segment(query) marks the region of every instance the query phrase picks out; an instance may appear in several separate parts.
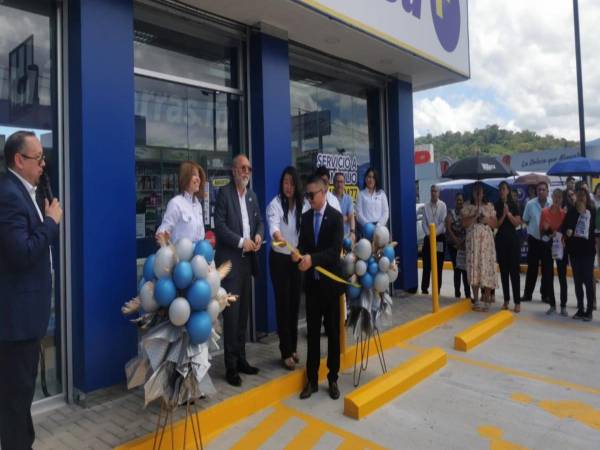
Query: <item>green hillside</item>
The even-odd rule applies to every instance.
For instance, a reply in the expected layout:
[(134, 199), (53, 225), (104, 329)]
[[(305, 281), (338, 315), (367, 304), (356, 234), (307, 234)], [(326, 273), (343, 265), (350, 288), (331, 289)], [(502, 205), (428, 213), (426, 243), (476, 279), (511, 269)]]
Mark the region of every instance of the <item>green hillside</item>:
[(457, 159), (476, 154), (478, 151), (483, 154), (499, 155), (510, 154), (518, 152), (527, 152), (536, 150), (578, 146), (577, 142), (549, 135), (541, 136), (532, 131), (526, 130), (517, 132), (499, 128), (497, 125), (489, 125), (483, 129), (477, 129), (472, 132), (449, 132), (436, 136), (427, 135), (416, 139), (415, 144), (424, 144), (433, 143), (436, 159), (447, 157)]

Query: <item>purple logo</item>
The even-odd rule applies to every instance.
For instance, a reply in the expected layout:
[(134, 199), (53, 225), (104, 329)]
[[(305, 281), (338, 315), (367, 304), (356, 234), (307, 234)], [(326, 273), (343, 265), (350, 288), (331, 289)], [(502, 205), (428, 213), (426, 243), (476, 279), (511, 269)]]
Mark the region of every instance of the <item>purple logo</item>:
[(457, 46), (460, 33), (461, 17), (459, 0), (431, 0), (431, 7), (434, 26), (439, 40), (443, 48), (448, 52), (453, 52)]

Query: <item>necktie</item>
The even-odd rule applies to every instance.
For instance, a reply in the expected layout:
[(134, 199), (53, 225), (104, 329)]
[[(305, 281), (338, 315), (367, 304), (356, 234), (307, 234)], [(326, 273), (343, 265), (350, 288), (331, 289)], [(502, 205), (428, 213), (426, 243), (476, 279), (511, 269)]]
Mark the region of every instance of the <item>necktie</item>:
[(314, 229), (315, 245), (318, 244), (318, 237), (320, 228), (321, 220), (321, 213), (319, 212), (315, 212), (314, 223)]

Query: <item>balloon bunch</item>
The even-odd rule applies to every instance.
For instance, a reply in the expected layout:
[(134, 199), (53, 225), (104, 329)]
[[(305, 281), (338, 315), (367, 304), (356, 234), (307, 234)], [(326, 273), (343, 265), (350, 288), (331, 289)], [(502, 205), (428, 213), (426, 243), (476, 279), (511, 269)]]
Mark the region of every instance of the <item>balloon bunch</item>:
[[(146, 259), (137, 297), (126, 303), (121, 310), (125, 316), (141, 310), (140, 316), (132, 321), (142, 329), (147, 331), (142, 340), (140, 355), (128, 363), (126, 367), (129, 388), (145, 384), (146, 394), (146, 404), (161, 396), (169, 405), (176, 405), (190, 398), (195, 398), (202, 393), (215, 391), (210, 380), (203, 380), (209, 368), (208, 342), (211, 337), (214, 345), (218, 347), (218, 316), (236, 297), (228, 294), (221, 286), (221, 280), (231, 272), (231, 263), (227, 262), (216, 268), (213, 247), (209, 241), (202, 240), (195, 243), (185, 237), (173, 244), (163, 237), (159, 239), (160, 249)], [(184, 381), (178, 380), (174, 373), (179, 373)]]
[(344, 239), (343, 245), (342, 268), (350, 283), (346, 291), (350, 310), (348, 324), (354, 328), (355, 334), (361, 332), (369, 333), (378, 327), (379, 320), (382, 314), (391, 315), (392, 298), (389, 293), (390, 284), (398, 278), (399, 270), (395, 254), (396, 243), (390, 241), (390, 233), (387, 227), (368, 223), (363, 227), (364, 237), (353, 246), (351, 239)]

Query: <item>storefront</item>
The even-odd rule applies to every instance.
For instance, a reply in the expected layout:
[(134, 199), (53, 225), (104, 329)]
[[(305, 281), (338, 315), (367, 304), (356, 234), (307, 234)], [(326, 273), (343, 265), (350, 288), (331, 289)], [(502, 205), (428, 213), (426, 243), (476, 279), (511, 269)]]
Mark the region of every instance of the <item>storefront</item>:
[[(57, 247), (53, 317), (46, 340), (44, 378), (46, 393), (41, 388), (39, 397), (82, 398), (87, 392), (123, 381), (123, 365), (136, 351), (136, 331), (120, 314), (121, 303), (136, 294), (138, 267), (154, 249), (154, 234), (169, 199), (177, 193), (177, 165), (188, 158), (199, 162), (208, 175), (204, 205), (206, 229), (214, 227), (212, 215), (217, 190), (227, 183), (233, 156), (247, 153), (253, 164), (253, 185), (263, 209), (277, 190), (282, 168), (293, 163), (306, 178), (318, 163), (345, 174), (352, 196), (362, 187), (363, 174), (370, 165), (379, 171), (390, 201), (391, 225), (402, 270), (396, 287), (409, 290), (417, 287), (412, 92), (469, 78), (467, 0), (375, 0), (371, 2), (332, 0), (120, 0), (4, 1), (0, 6), (0, 136), (20, 128), (33, 129), (43, 140), (55, 189), (65, 207), (65, 221)], [(262, 276), (255, 282), (252, 321), (252, 338), (275, 330), (273, 295), (267, 268), (267, 254), (261, 253)]]

